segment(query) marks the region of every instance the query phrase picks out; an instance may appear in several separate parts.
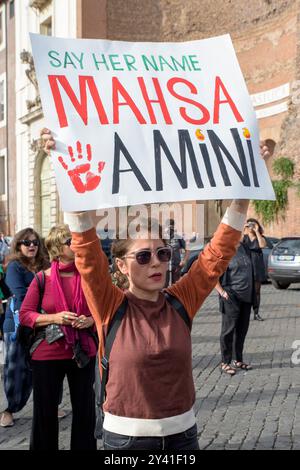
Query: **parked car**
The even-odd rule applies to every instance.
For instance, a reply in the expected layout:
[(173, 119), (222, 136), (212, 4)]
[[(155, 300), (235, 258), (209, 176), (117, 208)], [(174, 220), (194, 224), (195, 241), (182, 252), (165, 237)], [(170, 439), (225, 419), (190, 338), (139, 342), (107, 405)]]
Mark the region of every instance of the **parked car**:
[(266, 276), (264, 281), (262, 282), (267, 283), (269, 279), (268, 268), (268, 263), (269, 257), (273, 248), (280, 240), (279, 238), (271, 237), (265, 237), (265, 238), (267, 245), (266, 247), (262, 249), (264, 261), (265, 268), (265, 272)]
[(300, 283), (300, 237), (287, 237), (281, 239), (274, 247), (269, 258), (268, 271), (269, 276), (274, 287), (278, 289), (287, 289), (291, 283)]

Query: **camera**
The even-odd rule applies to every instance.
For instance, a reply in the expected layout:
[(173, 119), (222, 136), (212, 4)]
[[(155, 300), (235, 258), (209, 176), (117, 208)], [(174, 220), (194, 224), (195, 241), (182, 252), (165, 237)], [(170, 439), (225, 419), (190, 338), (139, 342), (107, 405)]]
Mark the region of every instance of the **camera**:
[(45, 338), (48, 344), (51, 344), (56, 341), (65, 336), (63, 332), (57, 324), (49, 324), (45, 329)]
[(255, 229), (255, 223), (254, 222), (250, 222), (246, 225), (251, 229)]

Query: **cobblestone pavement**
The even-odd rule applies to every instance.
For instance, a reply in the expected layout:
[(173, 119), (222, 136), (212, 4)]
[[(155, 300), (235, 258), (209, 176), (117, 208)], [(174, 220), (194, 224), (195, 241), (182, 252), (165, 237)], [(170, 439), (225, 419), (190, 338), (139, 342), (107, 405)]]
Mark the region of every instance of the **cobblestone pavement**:
[[(300, 365), (292, 364), (292, 345), (295, 340), (300, 340), (300, 288), (296, 287), (283, 291), (274, 289), (270, 284), (262, 288), (262, 298), (261, 315), (265, 318), (264, 322), (251, 321), (245, 347), (245, 360), (255, 366), (252, 371), (244, 372), (240, 371), (232, 378), (220, 373), (219, 367), (220, 359), (219, 346), (220, 318), (217, 297), (214, 292), (206, 301), (193, 325), (193, 356), (194, 376), (196, 387), (196, 401), (195, 408), (198, 425), (200, 449), (300, 449)], [(0, 450), (9, 449), (28, 449), (32, 412), (32, 398), (26, 407), (15, 415), (15, 425), (10, 428), (0, 428)], [(71, 414), (68, 389), (65, 385), (63, 407), (68, 414), (60, 423), (60, 449), (69, 449)], [(5, 398), (3, 392), (3, 383), (0, 385), (0, 409), (5, 408)]]

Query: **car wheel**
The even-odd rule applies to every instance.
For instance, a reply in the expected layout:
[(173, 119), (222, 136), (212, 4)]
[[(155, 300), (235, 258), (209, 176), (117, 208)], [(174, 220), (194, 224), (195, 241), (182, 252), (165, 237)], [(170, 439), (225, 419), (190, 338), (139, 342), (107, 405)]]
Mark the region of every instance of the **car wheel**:
[(273, 286), (277, 289), (287, 289), (290, 285), (290, 283), (285, 283), (277, 281), (276, 281), (272, 279), (271, 281)]

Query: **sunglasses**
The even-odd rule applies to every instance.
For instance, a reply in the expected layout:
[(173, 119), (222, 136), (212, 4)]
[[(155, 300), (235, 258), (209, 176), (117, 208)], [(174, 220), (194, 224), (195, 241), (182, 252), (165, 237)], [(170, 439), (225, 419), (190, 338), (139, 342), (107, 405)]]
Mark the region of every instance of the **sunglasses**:
[(35, 247), (39, 246), (39, 240), (37, 239), (33, 239), (35, 240), (22, 240), (18, 243), (23, 245), (25, 245), (23, 246), (30, 247), (32, 245), (36, 246)]
[(135, 258), (138, 264), (143, 265), (145, 265), (149, 263), (153, 254), (155, 254), (159, 261), (162, 262), (169, 262), (171, 258), (172, 254), (172, 250), (171, 247), (162, 247), (155, 250), (146, 249), (135, 252), (133, 252), (130, 254), (123, 257), (124, 258)]
[(70, 238), (66, 240), (63, 244), (69, 246), (71, 245), (72, 239), (73, 238)]

